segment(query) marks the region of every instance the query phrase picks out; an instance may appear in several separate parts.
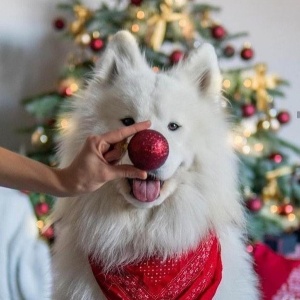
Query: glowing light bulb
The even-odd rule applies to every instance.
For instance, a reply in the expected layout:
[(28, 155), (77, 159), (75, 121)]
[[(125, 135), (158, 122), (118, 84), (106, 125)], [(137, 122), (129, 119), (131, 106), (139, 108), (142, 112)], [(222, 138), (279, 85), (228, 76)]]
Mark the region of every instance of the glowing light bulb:
[(251, 149), (249, 145), (244, 145), (246, 146), (243, 146), (242, 150), (244, 154), (250, 154), (251, 150)]
[(250, 88), (252, 85), (252, 81), (249, 79), (245, 79), (243, 83), (244, 87), (246, 88)]
[(278, 206), (276, 205), (271, 205), (270, 209), (271, 213), (273, 213), (274, 214), (278, 212)]
[(225, 79), (223, 82), (223, 87), (226, 89), (230, 88), (231, 84), (231, 81), (229, 79)]
[(290, 222), (293, 222), (296, 218), (295, 214), (291, 213), (287, 216), (287, 217)]
[(133, 24), (131, 28), (132, 32), (137, 33), (140, 29), (139, 25), (137, 24)]
[(137, 18), (140, 19), (144, 19), (145, 15), (144, 11), (141, 11), (141, 10), (137, 12)]
[(36, 222), (36, 226), (40, 229), (42, 229), (44, 226), (44, 222), (41, 220), (39, 220)]

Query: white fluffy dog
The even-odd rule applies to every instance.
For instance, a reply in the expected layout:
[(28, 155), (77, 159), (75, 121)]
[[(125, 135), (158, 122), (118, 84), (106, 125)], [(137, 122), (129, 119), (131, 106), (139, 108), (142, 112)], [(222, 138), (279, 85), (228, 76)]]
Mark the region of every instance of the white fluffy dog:
[[(95, 192), (83, 196), (58, 200), (53, 217), (57, 222), (57, 238), (54, 248), (54, 298), (59, 300), (70, 299), (186, 299), (259, 300), (256, 277), (252, 269), (252, 262), (245, 249), (243, 238), (244, 215), (238, 194), (235, 157), (228, 141), (228, 127), (220, 104), (221, 94), (221, 77), (216, 55), (212, 46), (205, 44), (170, 71), (155, 73), (146, 63), (133, 36), (123, 30), (113, 37), (95, 70), (95, 76), (84, 92), (83, 97), (75, 102), (75, 109), (71, 114), (69, 130), (64, 134), (59, 151), (62, 166), (68, 166), (88, 136), (100, 134), (136, 122), (151, 120), (151, 128), (163, 134), (169, 143), (170, 154), (164, 165), (151, 173), (143, 188), (151, 186), (151, 180), (160, 180), (156, 185), (158, 197), (145, 202), (136, 198), (132, 192), (132, 181), (122, 179), (109, 182)], [(122, 159), (123, 163), (131, 163), (127, 154)]]

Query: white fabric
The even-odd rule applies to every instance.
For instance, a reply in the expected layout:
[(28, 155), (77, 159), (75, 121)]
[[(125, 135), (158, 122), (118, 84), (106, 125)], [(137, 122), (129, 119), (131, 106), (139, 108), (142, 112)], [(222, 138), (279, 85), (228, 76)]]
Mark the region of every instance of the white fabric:
[(35, 224), (35, 220), (33, 209), (27, 196), (17, 191), (12, 190), (0, 187), (0, 283), (0, 300), (41, 300), (50, 298), (51, 279), (50, 260), (50, 251), (46, 242), (38, 238), (38, 231)]

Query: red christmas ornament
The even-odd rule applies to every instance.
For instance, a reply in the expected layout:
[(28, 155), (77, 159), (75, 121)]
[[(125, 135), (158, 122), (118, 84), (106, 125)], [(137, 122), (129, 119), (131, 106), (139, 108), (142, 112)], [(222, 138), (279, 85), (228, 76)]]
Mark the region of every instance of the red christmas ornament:
[(179, 50), (176, 50), (172, 52), (170, 56), (170, 60), (171, 64), (175, 64), (179, 62), (179, 61), (183, 59), (184, 55), (184, 53), (183, 52)]
[(54, 238), (54, 228), (51, 226), (46, 229), (47, 230), (42, 231), (42, 236), (43, 236), (48, 239), (50, 240)]
[(68, 87), (63, 86), (61, 87), (59, 87), (58, 92), (62, 97), (69, 97), (73, 95), (73, 92), (71, 88), (67, 86)]
[(104, 46), (104, 42), (103, 40), (99, 38), (94, 38), (96, 39), (92, 39), (90, 43), (90, 48), (95, 52), (97, 52), (101, 50)]
[(157, 169), (162, 166), (165, 162), (168, 156), (169, 152), (169, 146), (167, 141), (165, 137), (160, 133), (154, 130), (149, 129), (141, 131), (135, 134), (130, 141), (128, 147), (128, 154), (130, 159), (137, 168), (148, 171)]
[(48, 203), (45, 202), (39, 203), (35, 205), (35, 211), (38, 216), (47, 215), (45, 214), (49, 213), (49, 211), (50, 207), (49, 207)]
[(256, 196), (254, 196), (246, 200), (246, 206), (249, 210), (253, 212), (257, 212), (260, 211), (263, 205), (263, 204), (262, 200), (258, 197)]
[(251, 104), (246, 104), (242, 105), (242, 113), (243, 117), (250, 117), (254, 115), (256, 111), (256, 109), (255, 105)]
[(139, 6), (140, 6), (143, 1), (144, 0), (132, 0), (130, 1), (132, 5)]
[(269, 155), (269, 159), (278, 164), (282, 162), (283, 158), (283, 156), (279, 153), (273, 153)]
[(278, 210), (278, 214), (283, 215), (288, 215), (294, 211), (294, 209), (293, 205), (289, 204), (284, 204), (280, 206), (279, 206)]
[(229, 45), (227, 45), (223, 50), (223, 54), (228, 58), (232, 57), (233, 55), (234, 57), (235, 51), (235, 50), (233, 46)]
[(249, 60), (253, 58), (254, 54), (254, 50), (252, 48), (248, 47), (244, 47), (241, 51), (240, 56), (241, 54), (241, 58), (245, 60)]
[(286, 111), (282, 111), (278, 113), (277, 117), (278, 121), (282, 124), (285, 124), (289, 122), (291, 118), (290, 113)]
[(211, 28), (211, 34), (215, 39), (219, 40), (223, 39), (226, 35), (227, 33), (225, 29), (220, 25), (216, 25)]
[(54, 20), (53, 25), (55, 29), (60, 30), (64, 29), (65, 25), (65, 21), (63, 19), (59, 18), (58, 18)]

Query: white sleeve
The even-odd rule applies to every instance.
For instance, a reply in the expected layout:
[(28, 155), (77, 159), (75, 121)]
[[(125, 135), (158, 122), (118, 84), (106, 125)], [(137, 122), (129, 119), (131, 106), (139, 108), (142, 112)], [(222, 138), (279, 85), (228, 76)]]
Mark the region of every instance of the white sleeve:
[(50, 250), (46, 242), (38, 237), (38, 231), (35, 222), (36, 220), (34, 214), (33, 209), (27, 196), (17, 191), (0, 187), (0, 272), (1, 276), (0, 281), (0, 299), (10, 300), (37, 300), (50, 299), (51, 281), (50, 254)]

